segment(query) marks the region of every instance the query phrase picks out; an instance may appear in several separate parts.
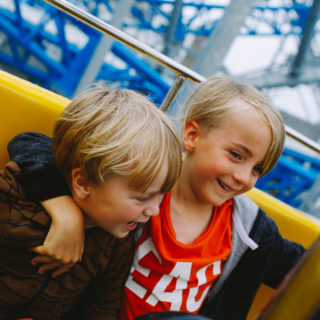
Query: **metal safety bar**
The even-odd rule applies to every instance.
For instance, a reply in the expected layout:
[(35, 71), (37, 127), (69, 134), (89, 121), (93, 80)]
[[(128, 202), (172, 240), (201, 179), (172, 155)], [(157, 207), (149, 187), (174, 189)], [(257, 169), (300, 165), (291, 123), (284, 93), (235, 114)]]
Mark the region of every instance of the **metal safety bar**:
[(179, 76), (167, 94), (165, 98), (160, 107), (161, 110), (165, 112), (166, 112), (171, 104), (175, 98), (179, 91), (186, 79), (185, 77), (181, 76)]
[(319, 144), (318, 144), (309, 138), (300, 133), (294, 129), (290, 127), (286, 126), (286, 134), (290, 137), (299, 142), (305, 146), (309, 148), (318, 153), (320, 153), (320, 148)]
[(78, 19), (98, 30), (110, 36), (124, 44), (152, 59), (172, 70), (178, 74), (183, 76), (187, 79), (197, 82), (201, 82), (205, 80), (205, 77), (202, 76), (170, 58), (169, 57), (150, 47), (137, 40), (118, 29), (69, 2), (64, 0), (45, 0), (46, 2), (51, 4), (57, 8)]
[[(64, 0), (44, 0), (48, 3), (92, 27), (137, 51), (175, 72), (178, 76), (177, 81), (167, 95), (161, 106), (161, 110), (167, 110), (170, 104), (180, 89), (185, 79), (186, 80), (190, 80), (196, 82), (202, 82), (206, 80), (206, 78), (156, 50), (148, 46), (109, 24), (69, 2)], [(286, 126), (286, 132), (288, 136), (314, 151), (320, 154), (320, 145), (290, 127)]]

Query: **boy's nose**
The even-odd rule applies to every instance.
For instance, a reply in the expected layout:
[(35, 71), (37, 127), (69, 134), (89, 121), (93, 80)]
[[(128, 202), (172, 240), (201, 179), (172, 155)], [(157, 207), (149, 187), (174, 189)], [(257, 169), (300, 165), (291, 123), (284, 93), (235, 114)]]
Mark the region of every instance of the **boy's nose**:
[(160, 208), (159, 209), (160, 203), (160, 195), (159, 197), (155, 197), (151, 202), (147, 209), (144, 211), (145, 215), (150, 216), (155, 216), (159, 214)]
[(236, 181), (240, 184), (243, 185), (247, 185), (251, 183), (252, 174), (251, 176), (252, 170), (249, 168), (243, 168), (243, 167), (235, 172), (234, 172), (233, 176)]

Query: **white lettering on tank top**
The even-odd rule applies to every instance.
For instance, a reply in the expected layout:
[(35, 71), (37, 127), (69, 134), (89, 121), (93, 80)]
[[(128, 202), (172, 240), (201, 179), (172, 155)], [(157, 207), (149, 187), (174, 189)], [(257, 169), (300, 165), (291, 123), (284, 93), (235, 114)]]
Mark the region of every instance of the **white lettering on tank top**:
[[(140, 266), (139, 261), (150, 253), (156, 257), (160, 265), (162, 261), (159, 254), (156, 249), (151, 238), (149, 236), (136, 250), (133, 265), (131, 269), (131, 273), (126, 283), (126, 287), (140, 298), (150, 305), (154, 307), (159, 301), (171, 303), (170, 311), (180, 311), (183, 301), (183, 291), (187, 290), (186, 310), (190, 312), (195, 312), (200, 308), (209, 291), (210, 284), (206, 287), (203, 290), (200, 298), (196, 299), (200, 286), (204, 285), (208, 282), (206, 273), (211, 271), (214, 276), (218, 276), (221, 272), (221, 261), (216, 261), (199, 269), (196, 274), (197, 281), (197, 285), (192, 287), (187, 283), (189, 282), (192, 269), (192, 262), (176, 262), (173, 268), (169, 274), (163, 274), (158, 282), (154, 286), (152, 292), (148, 292), (146, 288), (136, 282), (132, 276), (133, 272), (137, 272), (148, 278), (150, 274), (151, 270)], [(175, 287), (171, 292), (165, 291), (173, 280), (177, 280)], [(148, 282), (147, 278), (144, 282)]]

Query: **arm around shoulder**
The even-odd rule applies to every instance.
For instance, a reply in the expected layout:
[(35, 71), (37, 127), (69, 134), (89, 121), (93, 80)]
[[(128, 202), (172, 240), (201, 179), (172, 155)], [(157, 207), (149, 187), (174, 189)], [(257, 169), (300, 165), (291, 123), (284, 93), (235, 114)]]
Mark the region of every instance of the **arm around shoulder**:
[[(41, 202), (43, 207), (49, 215), (52, 221), (50, 229), (43, 245), (34, 248), (33, 250), (40, 255), (45, 255), (64, 264), (71, 263), (70, 266), (81, 259), (84, 245), (84, 220), (82, 212), (70, 196), (70, 192), (67, 184), (55, 165), (51, 147), (52, 139), (42, 134), (33, 132), (25, 132), (18, 135), (11, 140), (8, 145), (8, 150), (11, 160), (19, 165), (21, 172), (17, 179), (27, 199), (37, 202)], [(44, 263), (38, 271), (41, 272), (51, 269), (52, 261), (46, 264), (43, 258), (36, 257), (33, 263)], [(60, 274), (61, 270), (66, 271), (66, 267), (54, 271), (53, 276)]]
[(28, 200), (37, 201), (42, 201), (57, 197), (61, 195), (69, 195), (70, 193), (69, 189), (64, 179), (56, 167), (54, 161), (51, 148), (52, 139), (40, 133), (32, 132), (24, 132), (14, 137), (9, 143), (7, 148), (11, 160), (17, 163), (21, 170), (21, 174), (18, 179), (18, 181), (22, 188)]

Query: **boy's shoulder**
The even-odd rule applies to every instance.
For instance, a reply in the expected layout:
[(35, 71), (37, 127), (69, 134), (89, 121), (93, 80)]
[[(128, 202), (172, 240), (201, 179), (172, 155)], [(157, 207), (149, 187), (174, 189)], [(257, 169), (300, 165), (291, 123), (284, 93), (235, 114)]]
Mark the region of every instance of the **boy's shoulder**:
[(8, 193), (8, 195), (19, 198), (23, 199), (24, 197), (23, 193), (17, 181), (18, 176), (22, 173), (19, 167), (15, 162), (11, 161), (4, 166), (0, 172), (0, 189), (1, 193)]
[(1, 207), (0, 214), (1, 223), (0, 230), (0, 240), (2, 244), (10, 243), (10, 245), (14, 245), (26, 247), (39, 245), (45, 237), (51, 222), (49, 217), (40, 204), (26, 199), (22, 190), (17, 180), (21, 172), (19, 167), (16, 163), (11, 161), (6, 164), (4, 168), (0, 172), (0, 203)]

